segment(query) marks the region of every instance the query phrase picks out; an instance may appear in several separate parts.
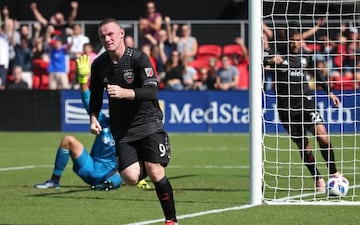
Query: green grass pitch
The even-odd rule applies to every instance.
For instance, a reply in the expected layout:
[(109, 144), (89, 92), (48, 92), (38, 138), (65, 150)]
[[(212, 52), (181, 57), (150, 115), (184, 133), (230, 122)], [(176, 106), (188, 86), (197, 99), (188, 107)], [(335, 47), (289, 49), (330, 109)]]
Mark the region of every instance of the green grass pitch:
[[(0, 224), (33, 225), (58, 225), (62, 224), (73, 225), (89, 225), (130, 224), (148, 221), (153, 224), (163, 224), (163, 222), (154, 223), (150, 222), (164, 218), (154, 191), (146, 191), (124, 185), (120, 189), (107, 192), (93, 191), (72, 172), (72, 164), (70, 160), (61, 181), (62, 187), (58, 190), (37, 190), (33, 188), (33, 184), (45, 181), (51, 174), (56, 150), (61, 138), (65, 134), (58, 132), (49, 133), (35, 132), (0, 132)], [(315, 224), (319, 225), (340, 224), (360, 224), (359, 206), (311, 206), (307, 205), (281, 206), (274, 206), (264, 205), (237, 210), (221, 211), (223, 209), (247, 205), (249, 200), (249, 150), (248, 136), (240, 134), (184, 134), (170, 133), (172, 156), (171, 162), (167, 170), (167, 174), (173, 185), (180, 225), (197, 225), (204, 224), (219, 225), (228, 224), (263, 225)], [(82, 133), (72, 133), (90, 148), (94, 137), (90, 134)], [(300, 162), (298, 153), (294, 153), (294, 161)], [(220, 209), (217, 213), (208, 213), (216, 209)]]

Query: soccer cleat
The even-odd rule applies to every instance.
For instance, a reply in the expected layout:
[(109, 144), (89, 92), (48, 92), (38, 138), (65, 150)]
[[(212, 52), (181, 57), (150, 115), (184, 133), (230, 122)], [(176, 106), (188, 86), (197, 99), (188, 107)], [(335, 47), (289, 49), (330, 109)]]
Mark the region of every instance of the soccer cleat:
[(34, 188), (39, 189), (44, 189), (53, 188), (58, 189), (60, 188), (60, 184), (57, 182), (50, 179), (50, 180), (45, 181), (44, 183), (36, 184), (35, 183)]
[(319, 178), (316, 182), (316, 190), (317, 192), (321, 192), (321, 193), (325, 192), (325, 185), (326, 187), (325, 180), (323, 178)]
[(172, 220), (166, 220), (164, 225), (178, 225), (178, 223)]
[(104, 191), (108, 191), (114, 188), (113, 183), (111, 181), (107, 181), (107, 180), (102, 183), (97, 185), (95, 185), (91, 186), (91, 187), (93, 190)]
[(145, 180), (144, 178), (143, 180), (142, 180), (137, 183), (137, 187), (140, 189), (152, 189), (152, 188)]

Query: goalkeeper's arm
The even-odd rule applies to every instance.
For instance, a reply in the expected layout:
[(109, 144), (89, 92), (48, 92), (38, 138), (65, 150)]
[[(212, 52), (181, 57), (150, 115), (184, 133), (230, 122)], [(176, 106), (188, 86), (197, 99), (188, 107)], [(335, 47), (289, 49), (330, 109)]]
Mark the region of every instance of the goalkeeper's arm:
[(86, 55), (83, 55), (76, 59), (76, 63), (77, 81), (80, 85), (81, 90), (84, 91), (88, 90), (88, 79), (90, 72), (91, 68), (90, 67), (90, 57)]
[(88, 85), (88, 79), (90, 72), (90, 57), (86, 55), (84, 55), (79, 57), (76, 61), (76, 69), (77, 75), (76, 77), (77, 81), (80, 85), (82, 103), (87, 112), (89, 113), (90, 92)]

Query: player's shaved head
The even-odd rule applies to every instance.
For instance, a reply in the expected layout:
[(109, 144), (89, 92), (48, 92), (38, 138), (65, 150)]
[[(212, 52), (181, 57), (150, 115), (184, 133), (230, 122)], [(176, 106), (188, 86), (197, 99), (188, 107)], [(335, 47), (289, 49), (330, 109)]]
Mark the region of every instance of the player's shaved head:
[(114, 24), (118, 25), (118, 27), (122, 29), (120, 25), (116, 19), (112, 18), (110, 18), (102, 20), (99, 24), (99, 28), (105, 25), (110, 23), (114, 23)]
[(124, 41), (125, 32), (123, 28), (121, 26), (116, 19), (110, 18), (111, 19), (106, 19), (100, 22), (99, 25), (98, 31), (100, 40), (107, 52), (109, 52), (113, 60), (115, 61), (122, 56), (124, 52), (126, 47)]

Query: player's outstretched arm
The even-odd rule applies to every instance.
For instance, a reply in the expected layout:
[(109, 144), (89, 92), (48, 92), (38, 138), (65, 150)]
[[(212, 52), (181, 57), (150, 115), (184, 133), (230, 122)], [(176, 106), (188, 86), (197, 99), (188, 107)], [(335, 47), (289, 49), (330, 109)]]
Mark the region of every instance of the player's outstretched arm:
[(88, 88), (88, 77), (90, 73), (91, 69), (90, 62), (91, 60), (89, 56), (87, 55), (83, 55), (76, 59), (77, 81), (82, 87), (87, 88)]
[(90, 57), (86, 55), (83, 55), (76, 59), (76, 79), (79, 84), (80, 84), (81, 96), (83, 106), (87, 111), (89, 114), (90, 96), (90, 91), (88, 85), (88, 79), (91, 68), (90, 67)]

